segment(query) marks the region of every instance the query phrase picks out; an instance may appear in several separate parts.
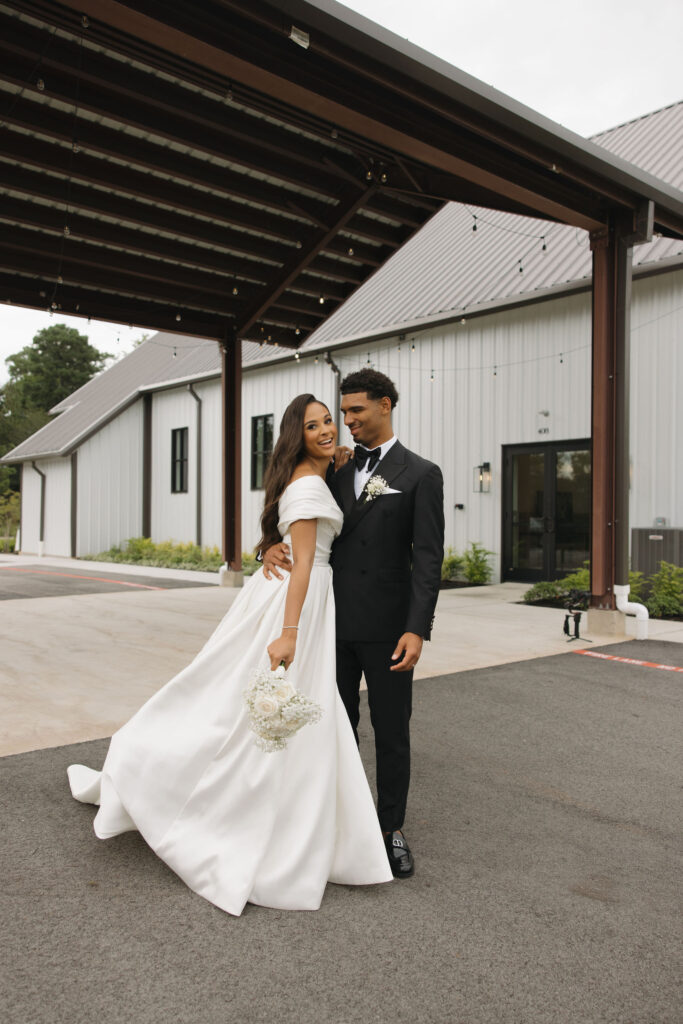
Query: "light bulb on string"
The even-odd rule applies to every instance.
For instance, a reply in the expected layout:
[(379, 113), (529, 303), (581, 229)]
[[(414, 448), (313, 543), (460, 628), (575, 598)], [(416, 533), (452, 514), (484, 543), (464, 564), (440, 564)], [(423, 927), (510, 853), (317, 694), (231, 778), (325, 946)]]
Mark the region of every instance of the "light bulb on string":
[(541, 236), (542, 244), (542, 251), (547, 251), (547, 246), (545, 236)]
[(415, 345), (414, 340), (411, 344), (411, 352), (414, 352), (415, 350)]
[(472, 231), (475, 232), (477, 231), (477, 216), (473, 214), (473, 220)]
[(181, 322), (182, 318), (181, 314), (179, 313), (177, 313), (175, 317), (176, 322)]
[(433, 383), (435, 379), (434, 375), (434, 371), (432, 368), (430, 378), (430, 382), (432, 382)]

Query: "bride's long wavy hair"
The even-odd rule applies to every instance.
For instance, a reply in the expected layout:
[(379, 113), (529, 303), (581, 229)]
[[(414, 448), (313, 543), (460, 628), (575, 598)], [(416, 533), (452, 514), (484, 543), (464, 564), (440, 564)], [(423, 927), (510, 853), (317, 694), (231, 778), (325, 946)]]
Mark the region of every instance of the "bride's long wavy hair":
[(302, 459), (305, 451), (304, 438), (304, 421), (306, 409), (310, 403), (317, 403), (327, 408), (326, 404), (321, 402), (312, 394), (301, 394), (292, 400), (285, 411), (280, 424), (280, 432), (264, 476), (265, 499), (263, 512), (261, 518), (261, 537), (255, 550), (264, 552), (271, 546), (281, 540), (278, 530), (278, 502), (296, 467)]

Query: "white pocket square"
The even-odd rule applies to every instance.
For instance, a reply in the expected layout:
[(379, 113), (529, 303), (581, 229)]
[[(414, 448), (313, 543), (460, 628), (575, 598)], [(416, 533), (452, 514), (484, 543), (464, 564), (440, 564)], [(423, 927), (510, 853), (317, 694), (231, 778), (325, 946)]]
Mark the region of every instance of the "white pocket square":
[(398, 490), (390, 488), (387, 487), (386, 489), (382, 491), (382, 495), (394, 494), (398, 494), (403, 493)]

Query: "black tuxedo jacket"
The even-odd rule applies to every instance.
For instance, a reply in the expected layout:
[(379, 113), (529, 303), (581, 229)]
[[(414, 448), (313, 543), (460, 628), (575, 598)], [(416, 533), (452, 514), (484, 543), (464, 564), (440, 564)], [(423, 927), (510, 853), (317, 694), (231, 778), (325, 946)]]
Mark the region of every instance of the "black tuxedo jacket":
[(399, 493), (383, 494), (366, 503), (364, 491), (356, 501), (354, 490), (354, 462), (350, 461), (336, 473), (328, 475), (328, 484), (344, 515), (343, 530), (334, 543), (331, 556), (335, 597), (337, 638), (346, 641), (395, 641), (405, 632), (413, 632), (429, 640), (439, 588), (443, 555), (444, 525), (442, 474), (438, 466), (409, 451), (396, 441), (372, 475), (382, 477), (388, 486)]

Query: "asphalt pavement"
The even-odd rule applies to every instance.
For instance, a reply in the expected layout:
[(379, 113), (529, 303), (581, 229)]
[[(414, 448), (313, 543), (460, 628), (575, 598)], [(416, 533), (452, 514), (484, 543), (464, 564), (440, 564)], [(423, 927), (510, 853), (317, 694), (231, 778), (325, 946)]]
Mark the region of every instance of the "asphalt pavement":
[(105, 568), (63, 567), (38, 564), (12, 564), (7, 558), (0, 562), (0, 601), (122, 592), (128, 590), (158, 590), (208, 586), (208, 583), (169, 575), (137, 575), (133, 578), (125, 569), (119, 572), (111, 570), (111, 564), (107, 563)]
[[(413, 723), (413, 776), (406, 833), (418, 860), (415, 878), (368, 889), (330, 885), (318, 913), (279, 912), (251, 906), (236, 920), (189, 891), (133, 832), (102, 843), (92, 833), (93, 809), (70, 799), (65, 767), (75, 761), (100, 767), (108, 745), (104, 739), (1, 758), (3, 842), (0, 850), (3, 1012), (6, 1024), (317, 1024), (636, 1024), (681, 1024), (681, 705), (683, 645), (658, 641), (633, 641), (581, 654), (568, 647), (561, 655), (439, 676), (416, 684)], [(365, 710), (361, 750), (371, 779), (373, 755)]]

